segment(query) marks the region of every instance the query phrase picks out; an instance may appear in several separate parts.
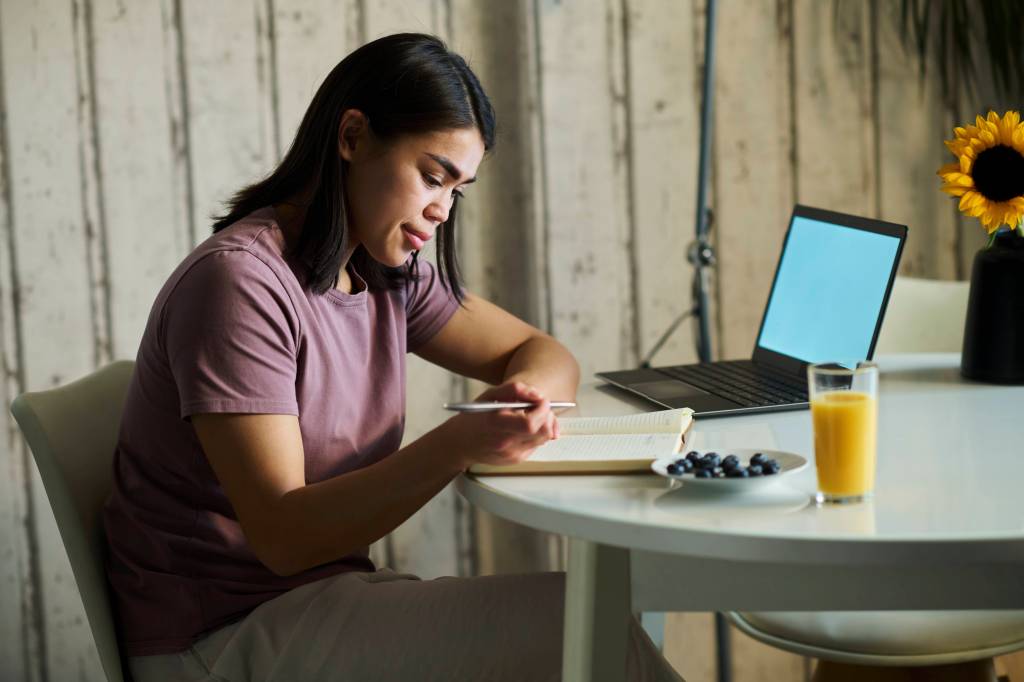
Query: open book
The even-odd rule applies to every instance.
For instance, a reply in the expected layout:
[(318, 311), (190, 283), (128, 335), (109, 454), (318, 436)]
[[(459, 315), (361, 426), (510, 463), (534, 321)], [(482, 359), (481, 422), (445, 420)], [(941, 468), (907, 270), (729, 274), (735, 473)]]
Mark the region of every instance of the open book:
[(622, 473), (650, 471), (650, 464), (656, 459), (669, 456), (680, 451), (693, 421), (691, 408), (679, 409), (613, 417), (567, 418), (559, 419), (560, 437), (538, 448), (526, 461), (511, 465), (474, 464), (468, 471), (474, 474), (501, 474)]

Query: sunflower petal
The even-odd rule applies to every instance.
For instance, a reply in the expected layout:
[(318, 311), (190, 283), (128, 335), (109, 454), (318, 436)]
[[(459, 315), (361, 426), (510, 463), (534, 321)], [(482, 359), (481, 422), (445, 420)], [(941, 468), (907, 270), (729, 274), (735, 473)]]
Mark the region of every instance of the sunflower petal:
[(963, 155), (960, 158), (959, 170), (964, 174), (971, 174), (971, 168), (973, 163), (973, 159), (967, 155)]
[(1006, 212), (1007, 216), (1006, 220), (1007, 224), (1013, 228), (1016, 228), (1020, 223), (1022, 217), (1021, 213), (1017, 211), (1012, 208), (1008, 208)]
[(972, 190), (966, 187), (955, 185), (945, 185), (940, 188), (940, 191), (944, 192), (953, 196), (961, 196), (967, 192)]
[(968, 142), (961, 140), (945, 140), (944, 144), (950, 152), (959, 157), (964, 147)]
[(1019, 112), (1011, 110), (1006, 112), (999, 125), (1000, 131), (1000, 143), (1007, 145), (1012, 144), (1013, 132), (1016, 126), (1020, 121), (1020, 116)]
[(1004, 224), (1008, 221), (1009, 217), (1008, 213), (1003, 203), (999, 203), (997, 206), (997, 210), (996, 217), (1000, 225)]
[(1012, 136), (1012, 146), (1024, 155), (1024, 124), (1019, 124), (1014, 130)]
[(974, 191), (966, 191), (961, 198), (958, 204), (958, 210), (964, 212), (973, 207), (976, 197), (978, 193)]
[(990, 210), (982, 216), (982, 221), (989, 233), (991, 233), (997, 230), (1000, 224), (994, 210)]

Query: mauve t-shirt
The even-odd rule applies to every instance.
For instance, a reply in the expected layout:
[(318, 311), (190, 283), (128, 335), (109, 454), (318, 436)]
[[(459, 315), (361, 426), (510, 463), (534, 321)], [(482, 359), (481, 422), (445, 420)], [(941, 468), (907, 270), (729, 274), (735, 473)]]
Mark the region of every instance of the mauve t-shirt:
[(183, 261), (159, 292), (148, 318), (126, 400), (114, 462), (114, 485), (103, 515), (108, 544), (108, 576), (114, 592), (124, 652), (128, 656), (169, 653), (185, 649), (202, 634), (242, 616), (260, 604), (292, 588), (342, 572), (374, 570), (367, 549), (289, 577), (276, 576), (259, 561), (247, 543), (233, 509), (209, 465), (188, 416), (199, 413), (268, 413), (297, 415), (300, 425), (307, 483), (314, 483), (375, 463), (399, 448), (404, 426), (405, 356), (436, 334), (458, 307), (430, 262), (419, 261), (419, 279), (397, 290), (370, 290), (353, 271), (354, 294), (333, 289), (319, 296), (305, 287), (303, 273), (284, 256), (284, 238), (272, 208), (264, 208), (208, 238)]

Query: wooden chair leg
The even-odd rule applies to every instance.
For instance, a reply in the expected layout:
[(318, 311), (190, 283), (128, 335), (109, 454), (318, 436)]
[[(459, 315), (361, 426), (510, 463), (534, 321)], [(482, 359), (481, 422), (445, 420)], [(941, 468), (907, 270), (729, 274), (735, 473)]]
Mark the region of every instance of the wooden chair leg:
[(1012, 653), (1001, 656), (996, 659), (996, 669), (999, 676), (1000, 682), (1003, 682), (1004, 677), (1006, 682), (1024, 682), (1024, 651), (1017, 651)]
[(818, 664), (812, 678), (813, 682), (861, 682), (866, 679), (875, 682), (998, 682), (992, 658), (950, 665), (919, 667), (888, 667), (855, 665), (822, 660)]

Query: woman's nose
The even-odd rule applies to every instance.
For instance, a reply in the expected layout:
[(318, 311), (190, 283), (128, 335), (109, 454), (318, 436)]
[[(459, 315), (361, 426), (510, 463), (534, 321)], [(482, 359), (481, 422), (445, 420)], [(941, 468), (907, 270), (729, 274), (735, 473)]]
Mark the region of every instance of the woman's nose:
[(449, 207), (437, 202), (431, 202), (424, 213), (426, 218), (439, 225), (445, 223), (448, 219), (449, 211)]

